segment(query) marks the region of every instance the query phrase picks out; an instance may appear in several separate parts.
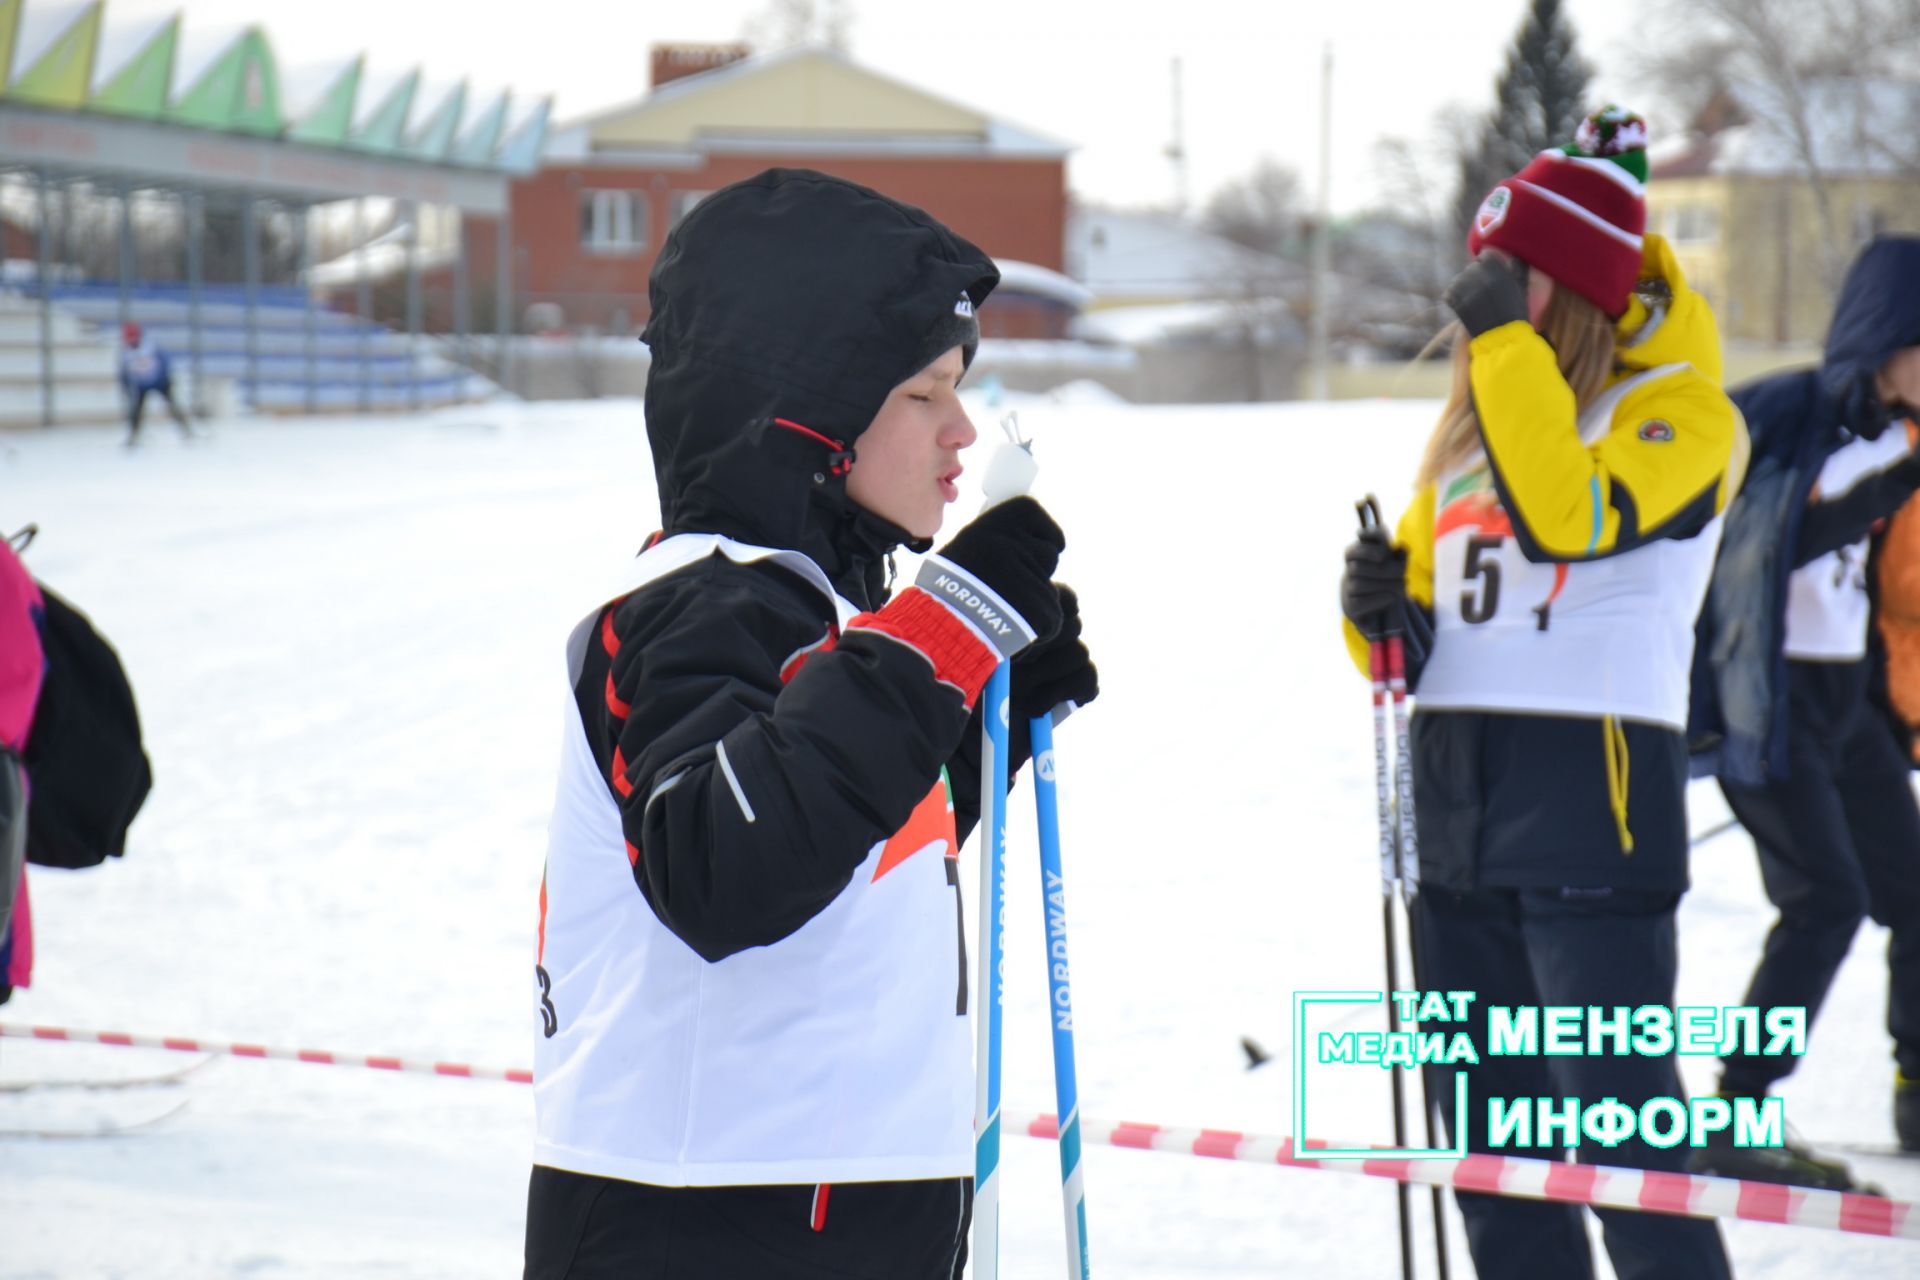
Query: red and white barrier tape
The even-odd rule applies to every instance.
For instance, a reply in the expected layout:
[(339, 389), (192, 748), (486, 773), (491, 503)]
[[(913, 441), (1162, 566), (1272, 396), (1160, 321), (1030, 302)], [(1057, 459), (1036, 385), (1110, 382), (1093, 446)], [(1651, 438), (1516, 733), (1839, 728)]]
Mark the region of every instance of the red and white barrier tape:
[(414, 1061), (388, 1056), (362, 1056), (303, 1049), (292, 1049), (174, 1037), (165, 1037), (0, 1023), (0, 1037), (157, 1049), (363, 1068), (400, 1072), (422, 1073), (455, 1078), (498, 1080), (527, 1084), (533, 1083), (531, 1070), (482, 1067), (454, 1063)]
[[(1920, 1240), (1920, 1205), (1878, 1197), (1701, 1176), (1491, 1155), (1473, 1155), (1457, 1160), (1312, 1160), (1313, 1141), (1298, 1155), (1293, 1140), (1224, 1130), (1177, 1129), (1138, 1123), (1115, 1124), (1082, 1118), (1083, 1140), (1092, 1144), (1378, 1178), (1508, 1196), (1623, 1209), (1791, 1225), (1868, 1235)], [(531, 1071), (189, 1039), (0, 1023), (0, 1037), (171, 1050), (531, 1084)], [(1058, 1140), (1056, 1121), (1052, 1115), (1007, 1111), (1002, 1132)]]
[[(1311, 1139), (1303, 1157), (1297, 1154), (1293, 1140), (1218, 1130), (1174, 1129), (1136, 1123), (1109, 1124), (1082, 1118), (1083, 1140), (1095, 1144), (1380, 1178), (1516, 1197), (1612, 1208), (1801, 1226), (1876, 1236), (1920, 1239), (1920, 1205), (1878, 1197), (1703, 1176), (1490, 1155), (1472, 1155), (1458, 1160), (1313, 1160)], [(1006, 1112), (1003, 1132), (1057, 1140), (1056, 1120), (1052, 1115)]]

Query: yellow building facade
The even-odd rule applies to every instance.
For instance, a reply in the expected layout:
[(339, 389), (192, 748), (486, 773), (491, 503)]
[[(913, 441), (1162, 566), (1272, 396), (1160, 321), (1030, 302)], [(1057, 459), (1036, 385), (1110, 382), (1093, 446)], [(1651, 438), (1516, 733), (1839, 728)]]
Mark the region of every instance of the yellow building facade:
[[(1777, 88), (1750, 85), (1725, 88), (1697, 115), (1685, 139), (1655, 157), (1647, 191), (1648, 229), (1667, 237), (1690, 281), (1708, 297), (1730, 342), (1806, 348), (1822, 345), (1836, 294), (1852, 257), (1876, 235), (1920, 232), (1920, 155), (1911, 145), (1911, 122), (1920, 110), (1920, 82), (1828, 75), (1798, 85), (1798, 115), (1789, 114)], [(1823, 180), (1816, 186), (1807, 159), (1809, 148), (1817, 159)]]

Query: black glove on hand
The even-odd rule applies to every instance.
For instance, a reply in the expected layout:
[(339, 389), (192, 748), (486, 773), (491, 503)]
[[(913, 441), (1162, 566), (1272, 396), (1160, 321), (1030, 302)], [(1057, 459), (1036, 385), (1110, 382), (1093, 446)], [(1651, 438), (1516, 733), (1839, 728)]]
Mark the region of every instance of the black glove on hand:
[(1060, 629), (1062, 618), (1060, 598), (1051, 578), (1065, 544), (1064, 534), (1040, 504), (1031, 497), (1021, 496), (1001, 503), (981, 513), (954, 536), (937, 554), (994, 591), (1030, 625), (1038, 641), (1045, 641)]
[[(1069, 701), (1083, 707), (1098, 697), (1098, 675), (1081, 635), (1081, 622), (1076, 594), (1063, 584), (1057, 586), (1063, 621), (1056, 635), (1021, 652), (1012, 662), (1007, 754), (1010, 781), (1031, 757), (1030, 720)], [(953, 790), (957, 829), (962, 843), (979, 821), (981, 739), (986, 699), (977, 701), (974, 712), (947, 767)]]
[(1341, 583), (1341, 603), (1343, 612), (1369, 641), (1377, 640), (1390, 629), (1398, 626), (1404, 614), (1406, 599), (1406, 551), (1390, 544), (1382, 531), (1371, 529), (1359, 536), (1346, 550), (1346, 566)]
[(1082, 639), (1082, 623), (1076, 594), (1066, 585), (1056, 584), (1061, 623), (1054, 635), (1025, 649), (1013, 659), (1010, 672), (1011, 730), (1025, 743), (1027, 731), (1026, 722), (1069, 701), (1083, 707), (1098, 697), (1098, 675), (1087, 646)]
[(1516, 320), (1527, 320), (1529, 315), (1526, 265), (1516, 259), (1490, 254), (1476, 259), (1457, 275), (1444, 294), (1444, 301), (1455, 313), (1471, 338)]

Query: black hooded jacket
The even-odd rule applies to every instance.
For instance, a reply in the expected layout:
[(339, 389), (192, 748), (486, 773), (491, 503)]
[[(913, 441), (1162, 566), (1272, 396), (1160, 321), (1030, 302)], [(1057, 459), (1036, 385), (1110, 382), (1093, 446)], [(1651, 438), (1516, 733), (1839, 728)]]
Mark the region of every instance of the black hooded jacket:
[[(619, 806), (637, 888), (667, 927), (709, 962), (787, 937), (840, 894), (873, 845), (899, 828), (937, 780), (969, 721), (968, 700), (911, 646), (865, 629), (838, 636), (834, 605), (798, 574), (771, 562), (742, 565), (718, 555), (657, 580), (606, 607), (574, 689), (593, 750)], [(894, 387), (925, 366), (924, 342), (965, 294), (977, 308), (999, 279), (988, 257), (923, 212), (841, 179), (803, 170), (771, 170), (709, 196), (672, 232), (651, 275), (652, 317), (643, 336), (654, 358), (644, 404), (666, 534), (716, 533), (744, 543), (806, 554), (859, 609), (878, 610), (886, 603), (886, 556), (909, 535), (847, 499), (848, 453)]]

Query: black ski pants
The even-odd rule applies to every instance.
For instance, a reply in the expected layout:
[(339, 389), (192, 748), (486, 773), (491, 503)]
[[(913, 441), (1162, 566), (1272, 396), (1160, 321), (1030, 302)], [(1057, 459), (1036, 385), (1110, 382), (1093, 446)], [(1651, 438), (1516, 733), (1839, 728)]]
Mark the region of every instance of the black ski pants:
[(972, 1204), (971, 1178), (869, 1183), (669, 1188), (534, 1166), (529, 1189), (524, 1280), (959, 1280), (965, 1263)]
[[(1887, 1023), (1901, 1072), (1920, 1081), (1920, 812), (1910, 782), (1910, 770), (1883, 719), (1867, 698), (1868, 663), (1789, 662), (1790, 719), (1787, 780), (1761, 788), (1720, 784), (1735, 815), (1753, 838), (1768, 898), (1779, 912), (1743, 1002), (1760, 1007), (1804, 1007), (1811, 1025), (1863, 919), (1869, 915), (1890, 929)], [(1723, 1061), (1722, 1089), (1759, 1095), (1793, 1071), (1797, 1056), (1732, 1055)]]
[[(1481, 1058), (1479, 1065), (1428, 1066), (1428, 1081), (1449, 1134), (1456, 1132), (1453, 1105), (1456, 1072), (1468, 1073), (1468, 1150), (1487, 1153), (1488, 1098), (1579, 1098), (1584, 1105), (1612, 1097), (1635, 1109), (1655, 1097), (1684, 1097), (1679, 1074), (1671, 1056), (1489, 1056), (1486, 1009), (1490, 1006), (1672, 1006), (1677, 965), (1674, 917), (1678, 893), (1619, 889), (1477, 889), (1460, 892), (1428, 886), (1414, 902), (1413, 924), (1418, 983), (1422, 989), (1477, 992), (1467, 1028), (1426, 1026), (1423, 1031), (1465, 1029)], [(1478, 1280), (1590, 1280), (1595, 1273), (1581, 1208), (1566, 1204), (1457, 1193)], [(1712, 1221), (1649, 1213), (1596, 1209), (1618, 1280), (1727, 1280), (1731, 1273), (1718, 1228)], [(1685, 1172), (1688, 1145), (1662, 1150), (1637, 1141), (1609, 1148), (1583, 1141), (1576, 1152), (1582, 1162)], [(1493, 1154), (1556, 1159), (1560, 1150), (1509, 1147)]]
[(174, 398), (170, 381), (151, 388), (142, 387), (128, 389), (128, 417), (129, 427), (128, 444), (136, 439), (142, 423), (146, 398), (151, 394), (157, 395), (164, 400), (173, 420), (184, 435), (191, 435), (191, 426)]

